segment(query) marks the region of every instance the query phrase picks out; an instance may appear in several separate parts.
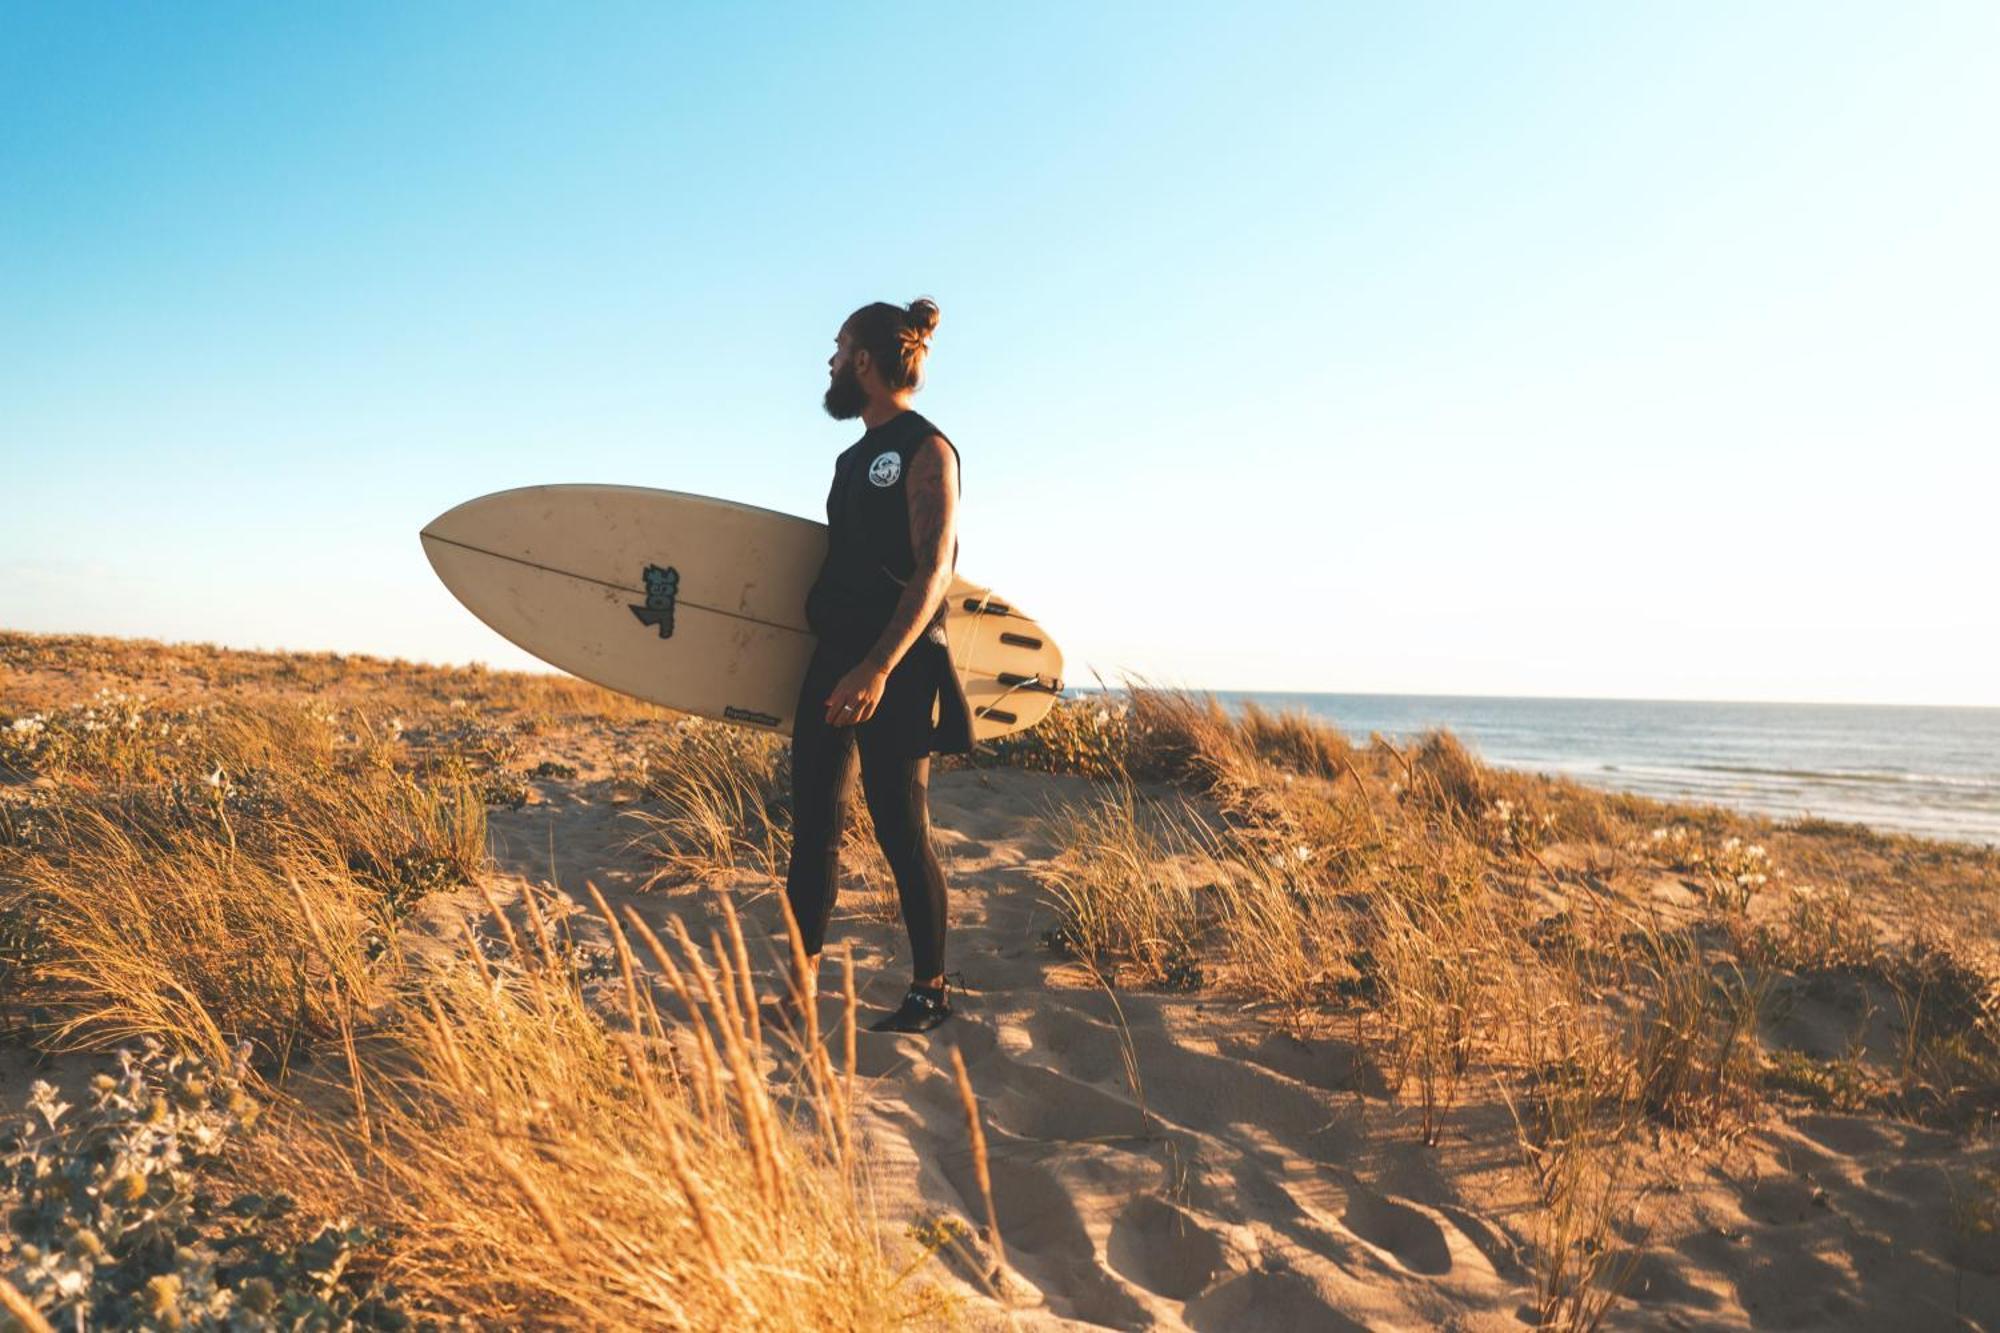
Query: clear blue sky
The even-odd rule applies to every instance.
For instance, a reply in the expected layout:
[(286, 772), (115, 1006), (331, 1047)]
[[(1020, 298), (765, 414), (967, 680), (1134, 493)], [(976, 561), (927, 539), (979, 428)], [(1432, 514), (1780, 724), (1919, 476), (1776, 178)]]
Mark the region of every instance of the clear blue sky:
[(855, 305), (932, 294), (944, 310), (921, 406), (964, 451), (963, 572), (1017, 598), (1066, 644), (1075, 678), (1127, 669), (1211, 687), (2000, 703), (2000, 170), (2000, 4), (1046, 5), (86, 5), (0, 1), (0, 625), (520, 664), (432, 578), (415, 533), (434, 514), (477, 493), (544, 481), (614, 481), (702, 492), (817, 516), (833, 456), (859, 432), (819, 411), (831, 335)]

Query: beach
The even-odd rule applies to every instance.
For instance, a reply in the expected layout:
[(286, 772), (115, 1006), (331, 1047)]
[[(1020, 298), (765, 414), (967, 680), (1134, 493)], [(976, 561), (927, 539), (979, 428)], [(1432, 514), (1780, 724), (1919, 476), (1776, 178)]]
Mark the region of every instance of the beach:
[(2000, 844), (2000, 709), (1810, 704), (1217, 691), (1217, 697), (1234, 708), (1249, 700), (1271, 711), (1300, 710), (1362, 738), (1376, 731), (1399, 741), (1438, 727), (1453, 731), (1491, 764), (1575, 778), (1589, 785), (1672, 801), (1719, 804), (1785, 819), (1823, 818), (1955, 841)]
[[(2000, 1084), (1990, 1006), (2000, 864), (1989, 848), (1622, 795), (1480, 763), (1453, 741), (1383, 720), (1339, 736), (1306, 711), (1169, 693), (1066, 702), (1048, 722), (934, 775), (934, 835), (950, 880), (958, 1017), (921, 1037), (850, 1031), (898, 998), (909, 964), (891, 887), (863, 832), (852, 841), (817, 1010), (823, 1058), (752, 1022), (753, 998), (787, 986), (779, 748), (563, 680), (345, 658), (5, 634), (0, 919), (8, 920), (0, 1090), (10, 1122), (40, 1078), (76, 1103), (139, 1035), (200, 1050), (208, 1030), (255, 1045), (247, 1086), (277, 1114), (212, 1167), (218, 1181), (373, 1220), (347, 1279), (392, 1285), (404, 1307), (526, 1327), (694, 1326), (1071, 1328), (1984, 1327), (2000, 1319), (2000, 1161), (1988, 1138)], [(198, 877), (218, 846), (312, 908), (290, 936), (225, 910), (203, 967), (169, 949), (183, 905), (229, 901), (230, 883)], [(314, 1021), (281, 976), (266, 1002), (231, 948), (297, 948)], [(399, 1152), (466, 1197), (413, 1212), (376, 1179)], [(465, 1121), (398, 1109), (397, 1080), (433, 1058)], [(147, 933), (84, 910), (117, 893), (154, 894)], [(376, 845), (328, 810), (334, 792), (406, 833)], [(1547, 767), (1493, 730), (1472, 738), (1479, 755)], [(651, 1127), (700, 1151), (644, 1169)], [(779, 1266), (757, 1253), (778, 1217), (797, 1235)], [(284, 833), (321, 820), (324, 856)], [(154, 849), (125, 862), (107, 826)], [(18, 1239), (0, 1273), (27, 1282)]]

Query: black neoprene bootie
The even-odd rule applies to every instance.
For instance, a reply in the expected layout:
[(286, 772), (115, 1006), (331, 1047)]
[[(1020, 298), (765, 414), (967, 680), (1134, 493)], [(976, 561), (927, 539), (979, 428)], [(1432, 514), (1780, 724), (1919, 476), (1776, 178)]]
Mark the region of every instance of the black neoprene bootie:
[(899, 1008), (893, 1013), (871, 1024), (870, 1031), (880, 1032), (921, 1033), (935, 1027), (950, 1017), (953, 1012), (948, 999), (949, 982), (933, 987), (911, 984)]

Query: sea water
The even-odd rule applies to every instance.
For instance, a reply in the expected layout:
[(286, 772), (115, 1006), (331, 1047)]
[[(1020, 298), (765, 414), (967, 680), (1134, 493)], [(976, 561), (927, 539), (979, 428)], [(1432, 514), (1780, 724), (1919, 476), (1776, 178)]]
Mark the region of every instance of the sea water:
[(1568, 776), (1583, 783), (1674, 801), (1719, 804), (1785, 818), (1811, 816), (1954, 840), (2000, 845), (2000, 708), (1974, 708), (1374, 695), (1216, 692), (1232, 708), (1249, 699), (1268, 711), (1304, 711), (1364, 742), (1372, 732), (1400, 742), (1434, 728), (1448, 728), (1490, 764)]

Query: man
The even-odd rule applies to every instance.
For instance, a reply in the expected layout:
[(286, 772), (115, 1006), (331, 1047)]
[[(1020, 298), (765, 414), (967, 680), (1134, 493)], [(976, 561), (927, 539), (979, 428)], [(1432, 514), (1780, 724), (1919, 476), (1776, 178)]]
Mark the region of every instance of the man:
[(958, 451), (944, 435), (909, 406), (939, 313), (935, 303), (921, 297), (907, 308), (876, 302), (852, 313), (837, 335), (823, 406), (837, 420), (861, 419), (867, 432), (837, 458), (827, 508), (829, 543), (824, 565), (807, 599), (806, 617), (818, 640), (795, 713), (792, 760), (793, 846), (786, 891), (809, 954), (808, 985), (813, 984), (837, 887), (840, 839), (856, 763), (876, 835), (893, 874), (912, 948), (913, 981), (898, 1010), (870, 1026), (877, 1031), (922, 1032), (952, 1014), (943, 970), (947, 889), (929, 834), (927, 791), (930, 753), (971, 749), (970, 711), (949, 656), (943, 621), (957, 553)]

